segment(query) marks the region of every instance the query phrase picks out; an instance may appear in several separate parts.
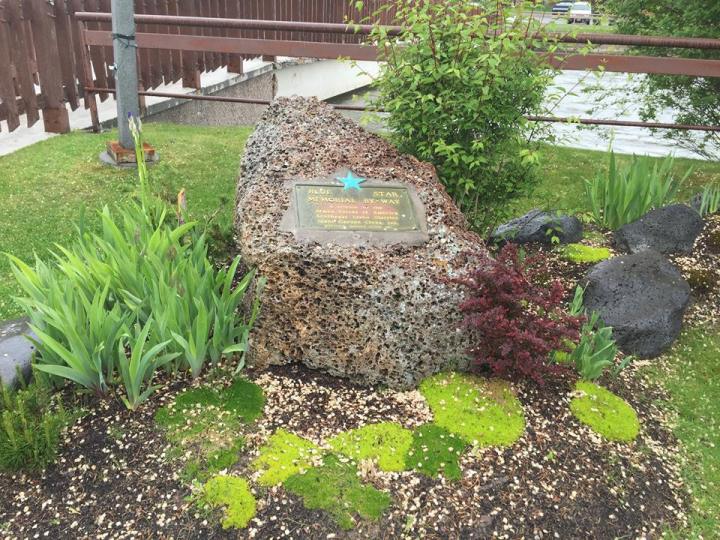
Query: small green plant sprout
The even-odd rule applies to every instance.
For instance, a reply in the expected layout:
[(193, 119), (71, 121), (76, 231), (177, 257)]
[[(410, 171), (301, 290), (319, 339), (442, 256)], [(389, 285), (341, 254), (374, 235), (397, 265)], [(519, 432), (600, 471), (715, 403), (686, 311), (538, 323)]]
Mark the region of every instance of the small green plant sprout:
[(578, 420), (589, 427), (594, 431), (611, 441), (629, 442), (634, 440), (639, 432), (640, 425), (637, 415), (630, 405), (622, 399), (605, 389), (590, 382), (584, 381), (578, 381), (575, 388), (576, 392), (570, 403), (571, 411)]
[(363, 485), (358, 478), (357, 468), (352, 464), (343, 462), (336, 456), (331, 454), (326, 456), (320, 466), (309, 468), (306, 472), (290, 476), (284, 483), (284, 487), (290, 492), (302, 498), (305, 507), (309, 509), (321, 509), (327, 511), (343, 530), (351, 530), (356, 524), (356, 515), (364, 519), (377, 521), (391, 503), (390, 495), (368, 485)]
[(660, 163), (653, 164), (651, 158), (633, 156), (631, 164), (621, 168), (617, 166), (615, 155), (611, 150), (607, 173), (598, 175), (593, 181), (586, 181), (586, 195), (589, 208), (595, 222), (602, 227), (613, 230), (638, 219), (652, 209), (661, 207), (673, 201), (682, 185), (692, 173), (691, 168), (681, 177), (675, 177), (673, 170), (674, 166), (674, 159), (671, 155)]
[(380, 423), (367, 425), (360, 428), (341, 433), (329, 440), (328, 445), (337, 452), (357, 460), (373, 459), (377, 460), (380, 469), (388, 472), (405, 470), (405, 457), (413, 442), (413, 433), (394, 423)]
[(720, 209), (720, 184), (711, 184), (705, 186), (699, 195), (699, 213), (704, 216), (717, 213)]
[(614, 361), (618, 351), (616, 344), (614, 340), (611, 327), (603, 326), (600, 320), (598, 312), (593, 312), (588, 320), (582, 327), (580, 341), (569, 355), (569, 360), (575, 364), (576, 368), (582, 377), (587, 380), (594, 380), (600, 377), (607, 368), (614, 365)]
[(202, 492), (197, 502), (200, 506), (220, 507), (224, 508), (224, 516), (222, 523), (223, 529), (236, 528), (241, 529), (246, 527), (255, 515), (256, 511), (256, 501), (246, 480), (232, 476), (218, 475), (207, 481), (202, 488)]
[[(586, 380), (594, 380), (600, 377), (607, 368), (614, 365), (618, 350), (617, 346), (613, 338), (612, 328), (604, 325), (600, 318), (599, 313), (593, 312), (583, 324), (580, 335), (580, 340), (568, 354), (556, 355), (558, 361), (571, 361), (580, 375)], [(577, 316), (583, 314), (587, 315), (583, 305), (584, 288), (578, 286), (569, 310), (572, 315)], [(615, 367), (613, 372), (616, 376), (619, 371), (628, 365), (631, 360), (628, 356), (622, 363)]]
[(310, 441), (280, 428), (269, 438), (265, 446), (260, 449), (259, 455), (253, 463), (253, 468), (261, 473), (258, 479), (258, 483), (263, 486), (271, 486), (280, 484), (295, 474), (303, 472), (312, 467), (313, 463), (323, 452), (317, 445)]
[(408, 468), (414, 470), (431, 477), (436, 477), (441, 473), (449, 480), (459, 480), (462, 475), (459, 463), (459, 459), (469, 444), (458, 436), (439, 426), (431, 423), (423, 425), (414, 430), (412, 445), (407, 454), (405, 460)]
[(562, 258), (570, 262), (577, 264), (589, 264), (596, 263), (611, 257), (611, 252), (608, 248), (589, 246), (584, 244), (574, 243), (563, 245), (559, 248), (559, 252)]
[(521, 404), (506, 381), (495, 379), (487, 380), (471, 375), (455, 373), (440, 373), (424, 380), (420, 386), (420, 391), (427, 401), (435, 419), (435, 424), (445, 429), (471, 444), (481, 447), (494, 446), (510, 446), (522, 436), (525, 426), (525, 421)]

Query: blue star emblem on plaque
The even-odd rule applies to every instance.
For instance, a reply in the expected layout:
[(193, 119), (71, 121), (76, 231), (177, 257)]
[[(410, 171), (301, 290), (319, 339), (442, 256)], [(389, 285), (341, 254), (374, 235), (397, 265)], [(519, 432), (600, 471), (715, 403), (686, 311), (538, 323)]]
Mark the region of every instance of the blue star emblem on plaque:
[(357, 177), (349, 170), (345, 177), (341, 178), (336, 176), (336, 180), (342, 182), (344, 186), (343, 189), (348, 190), (355, 189), (360, 190), (361, 188), (360, 184), (366, 180), (365, 178)]

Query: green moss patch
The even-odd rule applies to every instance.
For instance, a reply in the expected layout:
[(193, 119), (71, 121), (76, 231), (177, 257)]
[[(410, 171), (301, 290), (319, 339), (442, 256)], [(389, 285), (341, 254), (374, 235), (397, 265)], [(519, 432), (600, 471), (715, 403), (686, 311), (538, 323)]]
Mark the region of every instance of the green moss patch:
[(189, 459), (184, 465), (180, 474), (180, 479), (189, 484), (195, 480), (200, 482), (204, 482), (215, 475), (234, 466), (238, 459), (240, 453), (244, 447), (245, 443), (244, 438), (238, 438), (228, 447), (212, 451), (209, 451), (205, 454), (201, 453)]
[(245, 422), (251, 422), (259, 418), (262, 414), (265, 403), (265, 397), (262, 388), (258, 385), (244, 379), (237, 379), (227, 388), (220, 392), (223, 407), (227, 410), (235, 413)]
[(392, 501), (389, 495), (371, 486), (362, 484), (358, 478), (356, 467), (349, 463), (342, 463), (337, 456), (327, 455), (324, 459), (322, 466), (310, 468), (307, 472), (289, 477), (283, 484), (288, 491), (302, 497), (305, 508), (325, 510), (332, 516), (341, 528), (348, 530), (355, 526), (355, 516), (370, 520), (378, 520)]
[(434, 424), (426, 424), (416, 429), (413, 433), (412, 445), (406, 456), (406, 462), (409, 468), (416, 470), (430, 477), (436, 477), (441, 473), (450, 480), (459, 480), (462, 475), (458, 459), (469, 445), (466, 441), (442, 427)]
[(188, 390), (178, 395), (170, 405), (161, 408), (156, 412), (155, 419), (158, 425), (164, 428), (166, 437), (172, 444), (169, 454), (170, 459), (188, 455), (193, 456), (186, 460), (181, 473), (181, 478), (189, 483), (194, 480), (203, 481), (215, 474), (234, 465), (244, 444), (242, 435), (244, 424), (257, 418), (262, 412), (264, 405), (264, 396), (261, 387), (242, 379), (233, 382), (229, 387), (217, 389), (205, 387)]
[(604, 437), (613, 441), (631, 441), (635, 439), (639, 431), (639, 421), (635, 412), (627, 402), (605, 389), (592, 383), (580, 380), (576, 385), (576, 390), (582, 393), (582, 396), (573, 398), (570, 404), (571, 411), (579, 420)]
[(612, 254), (608, 248), (588, 246), (583, 244), (574, 243), (562, 246), (559, 251), (563, 259), (577, 264), (590, 263), (596, 263), (606, 259), (610, 258)]
[(264, 394), (261, 387), (244, 379), (237, 379), (228, 387), (217, 390), (205, 387), (188, 390), (176, 396), (173, 404), (159, 409), (156, 414), (155, 419), (157, 423), (164, 427), (176, 426), (187, 423), (187, 411), (193, 409), (218, 408), (231, 412), (244, 422), (252, 422), (262, 414), (265, 402)]
[(378, 423), (364, 426), (360, 428), (341, 433), (328, 441), (329, 446), (340, 453), (357, 460), (370, 459), (376, 459), (381, 470), (388, 471), (401, 471), (405, 469), (405, 457), (413, 442), (412, 432), (394, 423)]
[(269, 486), (280, 484), (293, 475), (304, 471), (312, 466), (313, 457), (318, 456), (322, 453), (320, 448), (312, 442), (280, 428), (269, 438), (267, 443), (260, 450), (259, 456), (253, 461), (253, 467), (262, 473), (258, 480), (259, 484)]
[(215, 476), (205, 483), (199, 503), (205, 505), (224, 508), (224, 518), (222, 522), (223, 528), (245, 528), (256, 513), (256, 502), (251, 492), (248, 484), (244, 479), (228, 476)]
[(482, 447), (491, 446), (510, 446), (522, 435), (525, 425), (521, 404), (511, 390), (507, 382), (499, 380), (490, 380), (466, 374), (452, 373), (441, 373), (426, 379), (421, 383), (420, 390), (427, 401), (435, 417), (435, 424), (457, 435), (468, 442)]

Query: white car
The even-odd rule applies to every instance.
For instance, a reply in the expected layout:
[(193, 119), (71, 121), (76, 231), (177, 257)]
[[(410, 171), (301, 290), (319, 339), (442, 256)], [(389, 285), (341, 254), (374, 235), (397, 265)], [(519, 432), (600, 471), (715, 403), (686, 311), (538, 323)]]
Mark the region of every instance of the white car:
[(569, 24), (576, 23), (585, 23), (589, 25), (592, 23), (593, 16), (591, 4), (588, 2), (574, 2), (568, 11), (567, 18)]

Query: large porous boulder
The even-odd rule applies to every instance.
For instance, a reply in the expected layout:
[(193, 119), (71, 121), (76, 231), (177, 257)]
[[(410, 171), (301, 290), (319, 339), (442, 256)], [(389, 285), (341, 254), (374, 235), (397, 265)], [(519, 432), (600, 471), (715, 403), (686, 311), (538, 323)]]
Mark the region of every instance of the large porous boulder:
[[(485, 248), (479, 236), (467, 230), (466, 221), (440, 183), (432, 166), (400, 153), (385, 140), (366, 131), (315, 99), (277, 99), (268, 109), (247, 144), (238, 181), (235, 225), (240, 253), (245, 262), (268, 280), (261, 296), (261, 314), (250, 337), (249, 362), (257, 366), (298, 362), (366, 385), (380, 383), (397, 388), (411, 388), (426, 376), (464, 360), (469, 345), (460, 329), (462, 292), (447, 280), (465, 274)], [(416, 201), (421, 228), (414, 233), (376, 233), (300, 230), (294, 222), (294, 188), (298, 182), (317, 182), (328, 186), (341, 177), (350, 178), (361, 177), (378, 186), (406, 186)]]
[(687, 254), (692, 252), (695, 240), (702, 231), (704, 224), (700, 215), (694, 208), (681, 204), (675, 204), (650, 211), (632, 223), (623, 226), (615, 232), (613, 241), (616, 248), (625, 252), (634, 253), (646, 250), (653, 250), (664, 254), (681, 253)]
[(496, 243), (512, 242), (517, 244), (534, 243), (551, 244), (554, 236), (562, 244), (581, 241), (583, 233), (583, 226), (579, 219), (573, 216), (562, 215), (545, 212), (539, 209), (534, 209), (524, 215), (499, 226), (492, 233), (491, 240)]
[(35, 334), (30, 330), (26, 319), (20, 319), (0, 323), (0, 384), (14, 388), (19, 384), (19, 375), (28, 383), (31, 375), (31, 363), (35, 347), (27, 336), (36, 338)]
[(605, 324), (613, 327), (614, 338), (623, 352), (646, 358), (658, 356), (673, 343), (679, 334), (685, 310), (690, 300), (690, 287), (675, 266), (655, 251), (645, 251), (635, 254), (619, 256), (599, 263), (590, 270), (584, 297), (585, 307), (591, 311), (598, 311)]

